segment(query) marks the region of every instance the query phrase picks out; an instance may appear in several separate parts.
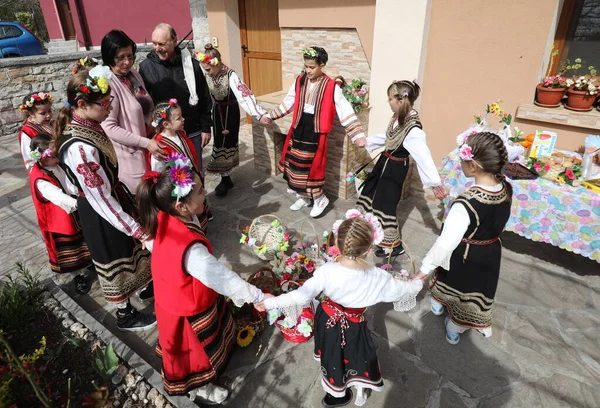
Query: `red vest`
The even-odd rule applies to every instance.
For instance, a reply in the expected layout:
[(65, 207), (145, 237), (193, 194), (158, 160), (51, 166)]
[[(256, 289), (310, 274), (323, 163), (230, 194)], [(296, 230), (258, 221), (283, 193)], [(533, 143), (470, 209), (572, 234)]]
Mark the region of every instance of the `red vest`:
[[(329, 133), (332, 129), (336, 111), (334, 99), (335, 83), (329, 76), (323, 75), (324, 84), (320, 88), (314, 91), (323, 94), (318, 97), (314, 115), (315, 117), (314, 127), (315, 133)], [(303, 100), (304, 94), (307, 90), (307, 85), (308, 79), (305, 75), (301, 75), (296, 79), (295, 98), (294, 110), (292, 122), (292, 128), (296, 128), (303, 112), (304, 102)], [(301, 82), (304, 77), (304, 85), (301, 87)]]
[(185, 270), (184, 261), (187, 252), (193, 244), (198, 242), (206, 246), (208, 250), (212, 255), (212, 247), (210, 243), (199, 231), (192, 231), (181, 221), (175, 217), (160, 211), (158, 215), (158, 227), (152, 250), (151, 266), (154, 283), (155, 302), (170, 313), (177, 316), (192, 316), (209, 309), (216, 301), (219, 294), (192, 276)]
[(36, 187), (36, 180), (45, 180), (58, 187), (62, 190), (63, 189), (59, 182), (53, 177), (43, 172), (39, 164), (37, 162), (32, 168), (30, 175), (30, 188), (34, 206), (36, 210), (38, 220), (38, 224), (42, 232), (51, 232), (68, 235), (72, 235), (77, 233), (78, 229), (74, 222), (72, 214), (68, 214), (60, 207), (43, 198)]
[(44, 132), (48, 133), (52, 135), (51, 129), (42, 125), (36, 124), (26, 120), (20, 132), (18, 132), (19, 145), (21, 144), (21, 140), (22, 132), (29, 136), (32, 139), (40, 133)]
[[(155, 135), (155, 141), (161, 144), (162, 148), (167, 154), (178, 153), (182, 154), (189, 158), (194, 166), (195, 170), (200, 173), (200, 168), (197, 157), (195, 146), (191, 140), (184, 131), (177, 131), (178, 135), (183, 142), (184, 147), (183, 151), (175, 144), (161, 134)], [(148, 152), (147, 157), (147, 168), (151, 170), (151, 153)]]

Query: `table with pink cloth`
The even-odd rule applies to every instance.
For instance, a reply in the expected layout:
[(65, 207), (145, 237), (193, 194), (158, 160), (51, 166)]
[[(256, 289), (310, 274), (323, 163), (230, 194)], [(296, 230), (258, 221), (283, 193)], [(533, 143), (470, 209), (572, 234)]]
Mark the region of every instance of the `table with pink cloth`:
[[(505, 229), (532, 240), (548, 243), (600, 262), (600, 194), (591, 191), (581, 186), (575, 187), (541, 178), (533, 180), (509, 180), (513, 187), (513, 200), (510, 218)], [(473, 185), (474, 179), (466, 178), (462, 171), (457, 151), (456, 149), (443, 159), (441, 174), (443, 184), (451, 188), (451, 197)], [(448, 211), (451, 198), (444, 200)]]

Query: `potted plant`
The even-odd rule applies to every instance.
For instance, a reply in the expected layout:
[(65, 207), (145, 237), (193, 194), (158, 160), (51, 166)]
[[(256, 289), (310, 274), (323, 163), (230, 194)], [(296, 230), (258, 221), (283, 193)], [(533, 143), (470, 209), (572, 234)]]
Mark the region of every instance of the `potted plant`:
[(598, 88), (595, 84), (593, 79), (585, 76), (581, 76), (573, 80), (568, 80), (567, 83), (569, 87), (567, 91), (568, 98), (567, 101), (566, 108), (571, 110), (584, 112), (593, 110), (592, 106), (598, 95)]
[(338, 76), (334, 78), (337, 85), (341, 87), (344, 96), (352, 106), (354, 110), (357, 114), (364, 108), (368, 106), (368, 90), (367, 85), (365, 81), (361, 79), (353, 79), (349, 84), (342, 76)]
[(564, 96), (568, 86), (567, 83), (568, 80), (560, 75), (553, 76), (548, 76), (543, 79), (541, 83), (536, 86), (536, 99), (534, 103), (539, 106), (551, 108), (560, 107), (560, 102)]
[(560, 51), (552, 46), (550, 62), (547, 68), (545, 77), (543, 79), (536, 87), (536, 97), (534, 103), (539, 106), (551, 108), (559, 107), (567, 88), (567, 78), (563, 77), (564, 73), (568, 70), (570, 61), (566, 60), (560, 65), (558, 75), (550, 76), (549, 74), (552, 70), (555, 58)]

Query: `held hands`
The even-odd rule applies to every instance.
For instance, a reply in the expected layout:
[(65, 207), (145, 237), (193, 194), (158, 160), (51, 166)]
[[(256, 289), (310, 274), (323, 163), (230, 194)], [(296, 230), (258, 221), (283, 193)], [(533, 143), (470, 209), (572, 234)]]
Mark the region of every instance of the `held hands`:
[(360, 137), (362, 138), (359, 138), (354, 141), (354, 145), (358, 147), (365, 147), (367, 143), (367, 141), (365, 137)]
[(267, 309), (266, 308), (263, 301), (269, 298), (274, 298), (275, 296), (271, 294), (267, 293), (264, 293), (264, 296), (262, 301), (253, 305), (256, 310), (260, 312), (266, 312)]
[(263, 114), (265, 115), (262, 115), (259, 121), (260, 123), (264, 125), (268, 125), (272, 124), (273, 121), (268, 114)]
[(421, 280), (424, 284), (425, 282), (429, 276), (429, 275), (426, 274), (420, 271), (415, 275), (414, 275), (411, 281), (414, 281)]
[(209, 132), (202, 132), (201, 135), (202, 143), (202, 147), (204, 147), (210, 142), (211, 138), (211, 133)]
[(152, 139), (150, 139), (147, 146), (147, 150), (151, 153), (156, 160), (163, 161), (165, 160), (167, 156), (166, 152), (162, 149), (162, 145), (159, 144), (156, 140)]
[(436, 186), (432, 188), (433, 193), (436, 198), (440, 200), (441, 200), (447, 197), (449, 195), (448, 194), (444, 188), (444, 187), (440, 185), (441, 186)]

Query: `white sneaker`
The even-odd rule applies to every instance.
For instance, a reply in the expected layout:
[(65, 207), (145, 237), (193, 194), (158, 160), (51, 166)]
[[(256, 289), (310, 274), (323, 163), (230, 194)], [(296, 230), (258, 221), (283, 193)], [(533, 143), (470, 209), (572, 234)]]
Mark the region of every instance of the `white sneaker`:
[(488, 338), (492, 337), (492, 328), (491, 326), (483, 329), (476, 329), (477, 331), (478, 332), (484, 336), (484, 337)]
[(290, 206), (290, 210), (295, 211), (297, 211), (301, 209), (310, 205), (310, 200), (306, 198), (300, 197), (295, 203)]
[(310, 215), (311, 217), (315, 218), (322, 214), (324, 210), (327, 206), (329, 204), (329, 200), (323, 193), (323, 195), (316, 199), (314, 201), (313, 209), (311, 210)]
[(367, 396), (364, 388), (361, 388), (357, 387), (356, 389), (356, 393), (354, 405), (357, 406), (364, 406), (367, 400)]
[(222, 387), (210, 383), (189, 392), (189, 397), (191, 401), (195, 401), (199, 397), (206, 405), (220, 404), (226, 400), (229, 395), (229, 391)]

